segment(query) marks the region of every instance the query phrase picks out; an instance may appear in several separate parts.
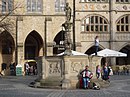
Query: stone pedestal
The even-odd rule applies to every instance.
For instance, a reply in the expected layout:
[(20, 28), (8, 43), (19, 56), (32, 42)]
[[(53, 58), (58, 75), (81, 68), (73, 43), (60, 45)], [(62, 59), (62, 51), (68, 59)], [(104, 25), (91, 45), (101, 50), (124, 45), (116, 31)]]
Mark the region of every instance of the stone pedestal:
[(93, 79), (96, 78), (96, 72), (95, 74), (96, 66), (101, 64), (101, 57), (91, 56), (60, 56), (54, 57), (54, 56), (52, 57), (44, 57), (37, 59), (38, 65), (41, 68), (38, 68), (40, 72), (38, 73), (39, 77), (38, 79), (41, 79), (39, 80), (40, 84), (40, 87), (59, 87), (65, 89), (79, 88), (79, 80), (81, 76), (80, 73), (85, 67), (87, 65), (89, 65), (90, 69), (93, 73), (94, 74)]
[(67, 89), (71, 88), (71, 81), (68, 79), (63, 79), (62, 84), (62, 89)]

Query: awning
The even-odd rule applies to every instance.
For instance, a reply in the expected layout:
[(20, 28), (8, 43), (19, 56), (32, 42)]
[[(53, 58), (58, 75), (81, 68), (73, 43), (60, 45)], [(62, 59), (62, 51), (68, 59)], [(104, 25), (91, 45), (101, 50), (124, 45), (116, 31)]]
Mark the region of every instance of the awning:
[[(105, 48), (107, 49), (104, 49), (100, 51), (97, 52), (97, 56), (108, 57), (127, 57), (127, 54), (117, 51), (109, 49)], [(96, 55), (94, 54), (96, 53), (92, 54), (92, 55)]]
[[(88, 55), (80, 52), (74, 51), (73, 51), (72, 49), (72, 55)], [(63, 52), (59, 54), (56, 55), (59, 56), (64, 55), (64, 52)]]

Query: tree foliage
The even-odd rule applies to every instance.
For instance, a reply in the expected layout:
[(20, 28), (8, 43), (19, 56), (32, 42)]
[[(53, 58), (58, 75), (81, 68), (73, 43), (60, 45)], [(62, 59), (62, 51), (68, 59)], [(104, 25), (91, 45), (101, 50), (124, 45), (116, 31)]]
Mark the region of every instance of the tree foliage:
[[(18, 0), (18, 2), (12, 2), (12, 9), (8, 11), (8, 9), (6, 12), (2, 13), (2, 6), (6, 6), (7, 3), (9, 3), (8, 0), (0, 0), (0, 10), (1, 8), (0, 17), (0, 33), (4, 31), (8, 31), (8, 32), (12, 31), (12, 29), (14, 25), (13, 18), (9, 17), (10, 16), (15, 14), (16, 16), (15, 12), (17, 12), (17, 9), (22, 8), (23, 8), (23, 6), (21, 2), (22, 2), (22, 0)], [(5, 5), (2, 4), (5, 3)]]

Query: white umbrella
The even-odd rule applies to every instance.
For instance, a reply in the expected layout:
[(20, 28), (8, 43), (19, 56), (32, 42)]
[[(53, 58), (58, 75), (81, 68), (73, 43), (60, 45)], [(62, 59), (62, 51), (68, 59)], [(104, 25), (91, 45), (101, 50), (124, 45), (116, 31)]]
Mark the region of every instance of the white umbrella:
[[(88, 55), (80, 52), (74, 51), (73, 51), (72, 49), (72, 55)], [(59, 56), (64, 55), (64, 52), (63, 52), (59, 54), (57, 55)]]
[[(124, 53), (123, 53), (113, 50), (108, 49), (104, 49), (102, 50), (97, 52), (97, 56), (108, 57), (126, 57), (128, 55)], [(94, 54), (96, 53), (92, 54), (92, 55), (96, 55)]]

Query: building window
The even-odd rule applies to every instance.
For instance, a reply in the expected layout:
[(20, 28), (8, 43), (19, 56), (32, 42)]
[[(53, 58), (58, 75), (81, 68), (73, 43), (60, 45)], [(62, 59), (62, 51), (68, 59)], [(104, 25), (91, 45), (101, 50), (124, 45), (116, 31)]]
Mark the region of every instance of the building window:
[(96, 3), (100, 2), (104, 2), (102, 3), (110, 1), (108, 0), (80, 0), (80, 2), (95, 2), (93, 3), (98, 2)]
[(2, 13), (5, 12), (11, 12), (13, 9), (13, 0), (2, 0)]
[(43, 6), (42, 0), (27, 0), (27, 12), (42, 12), (42, 4)]
[(130, 32), (130, 20), (129, 22), (130, 18), (130, 15), (126, 15), (122, 17), (117, 21), (116, 26), (117, 33), (118, 32)]
[(64, 12), (65, 4), (66, 6), (66, 0), (55, 0), (55, 11), (58, 12)]
[(82, 32), (108, 32), (108, 28), (109, 24), (108, 21), (104, 18), (100, 16), (96, 15), (92, 15), (88, 17), (83, 20), (82, 23), (81, 28)]
[(130, 0), (116, 0), (117, 3), (130, 3)]

